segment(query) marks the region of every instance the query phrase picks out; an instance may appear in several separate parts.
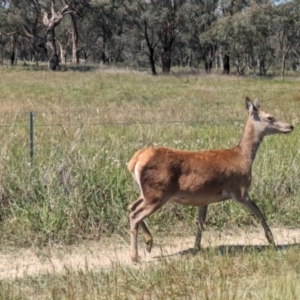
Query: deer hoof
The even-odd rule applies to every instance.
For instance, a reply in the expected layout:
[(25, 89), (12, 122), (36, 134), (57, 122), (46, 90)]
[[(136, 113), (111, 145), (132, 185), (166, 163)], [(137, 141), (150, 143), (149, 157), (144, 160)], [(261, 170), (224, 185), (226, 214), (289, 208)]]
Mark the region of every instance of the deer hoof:
[(266, 237), (270, 245), (275, 246), (276, 246), (275, 243), (273, 236), (271, 232), (267, 232), (266, 235)]
[(193, 249), (192, 247), (192, 254), (194, 255), (198, 254), (201, 250), (201, 246), (199, 245), (195, 245)]
[(152, 239), (145, 242), (146, 244), (146, 251), (149, 253), (151, 253), (151, 251), (153, 244), (153, 240)]
[(131, 258), (132, 262), (136, 264), (140, 264), (141, 262), (141, 258), (138, 256), (131, 256)]

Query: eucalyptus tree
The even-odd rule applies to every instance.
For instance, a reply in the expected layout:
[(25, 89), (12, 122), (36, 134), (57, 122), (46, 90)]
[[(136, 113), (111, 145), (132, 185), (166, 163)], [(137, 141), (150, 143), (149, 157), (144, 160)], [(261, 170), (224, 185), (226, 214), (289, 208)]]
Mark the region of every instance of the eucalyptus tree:
[[(110, 0), (102, 0), (95, 3), (94, 2), (93, 9), (88, 11), (87, 17), (82, 20), (80, 26), (82, 46), (87, 57), (88, 56), (92, 55), (92, 59), (97, 62), (104, 64), (115, 62), (122, 59), (121, 56), (124, 55), (123, 50), (123, 42), (121, 37), (123, 32), (124, 23), (122, 9), (117, 2)], [(127, 35), (126, 39), (130, 39)]]
[(192, 63), (194, 59), (194, 53), (190, 47), (190, 34), (185, 29), (177, 38), (174, 44), (174, 46), (172, 52), (172, 58), (173, 64), (174, 66), (174, 61), (176, 62), (178, 66), (183, 67), (187, 66), (190, 67), (192, 66)]
[(157, 28), (159, 21), (161, 17), (160, 13), (160, 9), (157, 4), (157, 1), (129, 0), (120, 0), (120, 4), (121, 4), (124, 10), (126, 25), (127, 25), (125, 29), (130, 40), (127, 40), (127, 45), (135, 50), (135, 52), (140, 52), (148, 57), (151, 69), (153, 75), (157, 75), (156, 66), (155, 52), (159, 42), (159, 38), (157, 32)]
[(72, 38), (72, 63), (77, 64), (79, 63), (79, 54), (81, 50), (78, 46), (79, 35), (78, 30), (78, 24), (77, 19), (74, 14), (69, 14), (72, 26), (71, 36)]
[(216, 57), (216, 52), (217, 48), (215, 44), (210, 41), (201, 38), (201, 34), (205, 32), (210, 29), (213, 23), (216, 22), (218, 16), (217, 11), (219, 0), (205, 0), (207, 1), (199, 0), (194, 0), (190, 2), (192, 16), (189, 22), (189, 30), (191, 39), (190, 44), (197, 52), (200, 56), (202, 61), (204, 61), (204, 66), (207, 73), (210, 73), (212, 66), (212, 64)]
[(230, 58), (235, 49), (235, 27), (238, 22), (236, 22), (236, 18), (238, 13), (243, 11), (248, 5), (248, 0), (220, 0), (217, 4), (215, 11), (215, 18), (210, 22), (205, 31), (202, 32), (200, 38), (203, 42), (212, 44), (218, 47), (222, 60), (223, 70), (224, 74), (230, 74)]
[[(84, 8), (89, 7), (90, 1), (88, 0), (69, 0), (57, 1), (53, 0), (47, 1), (41, 1), (42, 2), (46, 2), (42, 9), (43, 17), (43, 23), (46, 27), (46, 38), (45, 47), (47, 52), (48, 58), (48, 65), (49, 69), (54, 71), (60, 68), (58, 55), (56, 47), (55, 33), (55, 29), (60, 23), (64, 16), (72, 14), (78, 16), (82, 16), (83, 14)], [(59, 4), (56, 6), (56, 2)], [(73, 31), (74, 33), (74, 26)]]
[(278, 46), (277, 57), (281, 59), (281, 75), (283, 79), (285, 75), (286, 61), (287, 56), (294, 45), (299, 44), (300, 38), (300, 0), (290, 1), (281, 3), (276, 6), (275, 11), (275, 15), (276, 37)]
[[(80, 53), (83, 49), (81, 41), (80, 36), (80, 32), (82, 32), (81, 27), (82, 23), (83, 15), (76, 13), (70, 13), (68, 18), (63, 18), (62, 22), (58, 28), (58, 32), (60, 37), (59, 45), (61, 50), (61, 61), (66, 60), (67, 51), (71, 44), (71, 60), (72, 64), (79, 64), (79, 57)], [(84, 38), (83, 35), (81, 38)]]
[(0, 64), (3, 64), (4, 54), (5, 50), (5, 46), (8, 42), (7, 30), (8, 28), (7, 17), (7, 5), (6, 1), (1, 0), (0, 3), (0, 52), (1, 50), (0, 57)]
[[(10, 37), (11, 44), (10, 51), (10, 56), (11, 64), (13, 64), (16, 56), (16, 50), (18, 46), (23, 48), (25, 52), (30, 52), (31, 60), (37, 60), (37, 55), (39, 51), (38, 46), (42, 39), (43, 39), (40, 35), (41, 25), (39, 21), (40, 11), (40, 6), (38, 0), (26, 0), (22, 1), (12, 0), (8, 0), (1, 3), (5, 3), (2, 8), (6, 13), (6, 35)], [(24, 48), (24, 43), (28, 44), (28, 47)]]
[(218, 49), (220, 57), (220, 61), (223, 68), (223, 72), (226, 74), (230, 74), (230, 66), (229, 59), (230, 47), (233, 41), (232, 36), (233, 38), (233, 34), (232, 17), (221, 17), (211, 24), (212, 25), (200, 34), (201, 45), (215, 45)]
[(55, 33), (55, 39), (56, 43), (59, 47), (60, 61), (61, 64), (66, 64), (67, 60), (67, 57), (70, 52), (70, 47), (72, 36), (72, 29), (71, 18), (63, 18)]
[[(147, 55), (150, 63), (152, 74), (156, 75), (156, 65), (159, 64), (161, 66), (163, 73), (169, 73), (171, 68), (172, 51), (174, 48), (174, 43), (184, 28), (190, 17), (190, 12), (188, 8), (189, 1), (185, 0), (119, 0), (124, 10), (127, 21), (127, 26), (136, 37), (135, 42), (135, 46), (140, 43), (140, 51)], [(160, 60), (155, 59), (159, 56)]]
[(8, 49), (10, 64), (13, 65), (15, 64), (17, 45), (18, 38), (20, 34), (20, 28), (22, 21), (22, 17), (15, 13), (15, 12), (19, 13), (19, 7), (17, 7), (16, 2), (17, 1), (10, 1), (10, 3), (7, 3), (7, 18), (6, 37), (7, 35), (9, 41), (7, 49)]
[(260, 75), (265, 75), (266, 72), (272, 60), (273, 49), (271, 45), (271, 40), (273, 33), (273, 7), (269, 4), (258, 4), (253, 1), (244, 9), (236, 13), (232, 19), (231, 26), (232, 26), (231, 37), (230, 57), (239, 74), (243, 74), (243, 73), (247, 66), (255, 71), (257, 65), (259, 68)]
[(234, 1), (228, 0), (220, 1), (216, 10), (217, 17), (204, 32), (200, 36), (202, 43), (211, 43), (218, 47), (220, 53), (222, 53), (223, 71), (225, 74), (229, 74), (231, 65), (235, 66), (239, 74), (243, 74), (247, 66), (255, 71), (257, 66), (261, 75), (265, 74), (274, 58), (275, 49), (272, 40), (275, 33), (274, 28), (274, 7), (269, 0), (251, 0), (253, 1), (243, 0)]
[(161, 1), (157, 0), (159, 1), (154, 1), (157, 7), (160, 8), (161, 14), (158, 23), (157, 32), (161, 46), (161, 65), (163, 73), (169, 73), (171, 68), (171, 56), (173, 47), (176, 39), (183, 30), (186, 22), (190, 19), (191, 12), (188, 1), (182, 0), (167, 0)]
[(248, 43), (251, 50), (248, 54), (247, 52), (249, 58), (247, 62), (249, 68), (254, 70), (258, 67), (260, 76), (265, 75), (274, 60), (274, 56), (275, 50), (272, 41), (274, 34), (274, 7), (269, 1), (263, 2), (258, 1), (256, 2), (252, 2), (246, 12), (245, 16), (244, 21), (251, 30), (248, 32), (247, 37)]
[(292, 52), (292, 66), (294, 70), (300, 71), (300, 43), (299, 43), (294, 47), (293, 45)]

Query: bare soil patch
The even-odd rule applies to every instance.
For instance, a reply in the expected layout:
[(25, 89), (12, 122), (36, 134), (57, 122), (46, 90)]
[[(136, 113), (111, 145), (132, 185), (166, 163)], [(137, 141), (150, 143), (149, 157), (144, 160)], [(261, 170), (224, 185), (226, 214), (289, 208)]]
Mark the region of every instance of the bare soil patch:
[[(98, 242), (89, 242), (75, 246), (57, 247), (49, 247), (41, 249), (14, 249), (9, 252), (5, 251), (0, 252), (0, 279), (22, 277), (28, 275), (36, 275), (48, 273), (59, 273), (67, 270), (72, 271), (82, 270), (83, 271), (109, 268), (114, 264), (126, 265), (131, 264), (129, 244), (120, 237), (116, 237), (109, 239), (102, 239)], [(246, 247), (250, 245), (262, 247), (268, 244), (262, 230), (253, 227), (245, 229), (233, 229), (220, 232), (212, 231), (205, 231), (202, 244), (204, 248), (218, 247), (221, 251), (225, 246), (239, 248)], [(194, 236), (184, 237), (170, 237), (164, 238), (154, 236), (154, 247), (151, 254), (146, 253), (142, 240), (138, 243), (140, 247), (139, 251), (143, 262), (153, 262), (158, 260), (162, 257), (171, 257), (179, 254), (191, 248), (194, 242)], [(300, 229), (274, 228), (272, 230), (279, 249), (300, 243)]]

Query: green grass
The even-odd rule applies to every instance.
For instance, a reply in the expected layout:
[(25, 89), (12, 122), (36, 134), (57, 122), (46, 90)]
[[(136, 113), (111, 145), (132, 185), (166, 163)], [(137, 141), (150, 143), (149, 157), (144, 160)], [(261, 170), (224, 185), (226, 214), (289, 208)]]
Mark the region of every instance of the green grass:
[[(128, 205), (136, 199), (138, 190), (126, 168), (126, 164), (137, 149), (148, 146), (157, 145), (190, 150), (233, 147), (238, 143), (247, 115), (244, 103), (244, 96), (261, 98), (261, 108), (295, 125), (295, 131), (289, 135), (267, 137), (260, 148), (254, 165), (251, 195), (263, 211), (270, 225), (280, 227), (284, 226), (297, 227), (300, 220), (300, 192), (299, 119), (300, 97), (298, 80), (255, 79), (235, 77), (182, 75), (154, 77), (144, 73), (103, 70), (92, 72), (60, 72), (32, 71), (1, 67), (0, 96), (0, 214), (1, 250), (17, 247), (25, 247), (77, 243), (83, 240), (96, 239), (118, 233), (128, 240)], [(0, 282), (0, 299), (246, 299), (297, 299), (299, 292), (299, 247), (295, 246), (279, 251), (267, 248), (262, 251), (250, 247), (240, 250), (220, 252), (220, 249), (210, 249), (196, 256), (185, 256), (139, 266), (126, 266), (115, 262), (109, 270), (67, 270), (62, 274), (49, 274), (37, 276), (25, 276), (19, 279), (5, 279)], [(187, 233), (194, 233), (195, 208), (168, 204), (147, 220), (153, 234), (180, 236)], [(253, 216), (235, 203), (229, 201), (208, 207), (207, 227), (223, 229), (227, 226), (258, 224)], [(29, 111), (35, 111), (35, 153), (32, 167), (29, 153)]]
[(258, 248), (250, 246), (241, 248), (234, 247), (222, 248), (213, 248), (204, 251), (200, 254), (195, 256), (188, 255), (175, 257), (168, 259), (163, 258), (158, 261), (137, 266), (127, 266), (118, 261), (112, 262), (112, 268), (95, 271), (87, 267), (74, 272), (66, 267), (61, 274), (57, 273), (34, 276), (27, 276), (17, 279), (8, 279), (0, 281), (0, 299), (146, 299), (257, 299), (299, 299), (299, 291), (300, 268), (299, 246), (292, 247), (279, 251), (269, 248)]
[[(163, 76), (155, 77), (140, 73), (96, 72), (64, 72), (60, 73), (19, 71), (2, 68), (1, 93), (0, 129), (2, 150), (0, 158), (1, 184), (1, 227), (3, 244), (28, 245), (41, 245), (49, 243), (72, 243), (79, 239), (96, 238), (116, 232), (126, 232), (128, 225), (128, 215), (127, 206), (136, 199), (138, 191), (125, 165), (137, 149), (147, 146), (158, 145), (190, 150), (213, 148), (223, 148), (235, 146), (238, 142), (247, 116), (244, 105), (244, 98), (247, 94), (251, 97), (260, 96), (263, 108), (297, 126), (291, 135), (267, 137), (260, 150), (254, 166), (254, 177), (252, 195), (264, 212), (270, 224), (278, 226), (283, 225), (293, 226), (300, 222), (299, 179), (299, 115), (298, 82), (292, 79), (284, 81), (214, 76)], [(234, 203), (227, 202), (211, 206), (207, 220), (208, 226), (221, 227), (234, 224), (248, 224), (256, 222), (250, 214)], [(188, 229), (192, 226), (195, 216), (195, 208), (166, 205), (166, 207), (149, 219), (151, 225), (159, 224), (166, 217), (169, 225), (161, 229), (168, 231), (178, 220), (183, 221)], [(32, 168), (29, 154), (29, 111), (35, 111), (35, 152)]]

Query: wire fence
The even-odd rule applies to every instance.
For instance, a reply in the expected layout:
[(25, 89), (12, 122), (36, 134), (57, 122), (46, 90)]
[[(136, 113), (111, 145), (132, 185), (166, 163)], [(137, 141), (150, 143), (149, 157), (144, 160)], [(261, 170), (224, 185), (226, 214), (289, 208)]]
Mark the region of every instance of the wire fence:
[[(247, 114), (242, 107), (228, 107), (224, 108), (224, 104), (213, 103), (211, 104), (206, 104), (196, 107), (191, 107), (152, 109), (121, 109), (117, 108), (111, 109), (101, 109), (97, 108), (93, 109), (77, 109), (55, 110), (38, 110), (27, 112), (14, 112), (12, 111), (0, 112), (0, 128), (7, 129), (12, 132), (15, 128), (19, 128), (22, 132), (18, 137), (19, 140), (29, 144), (30, 158), (33, 159), (34, 153), (36, 133), (41, 129), (51, 132), (51, 128), (60, 128), (64, 130), (71, 127), (73, 131), (88, 127), (100, 127), (104, 130), (109, 127), (146, 126), (168, 126), (184, 124), (191, 126), (197, 126), (201, 125), (222, 127), (230, 125), (243, 126), (247, 118)], [(286, 109), (275, 106), (268, 106), (268, 110), (274, 111), (282, 117), (288, 116), (288, 120), (292, 119), (299, 121), (300, 111), (300, 104), (296, 104)], [(43, 143), (40, 137), (39, 144)]]
[[(28, 112), (0, 112), (0, 128), (6, 128), (21, 127), (28, 128), (33, 125), (29, 123), (34, 120), (34, 127), (71, 127), (94, 126), (123, 126), (138, 125), (187, 124), (209, 124), (218, 125), (239, 122), (245, 122), (246, 118), (246, 114), (241, 109), (231, 108), (222, 108), (217, 104), (213, 104), (195, 108), (188, 108), (172, 109), (168, 108), (162, 109), (125, 109), (96, 109), (64, 110), (52, 111), (54, 110), (44, 111), (39, 110)], [(289, 106), (288, 112), (289, 118), (292, 114), (292, 118), (298, 120), (300, 116), (300, 103), (299, 105)], [(269, 108), (276, 111), (285, 116), (283, 109), (274, 106)], [(30, 121), (30, 115), (32, 115), (32, 120)]]
[[(16, 112), (10, 111), (4, 112), (0, 112), (0, 142), (12, 151), (23, 151), (22, 156), (30, 157), (30, 164), (33, 165), (33, 161), (35, 156), (50, 147), (54, 147), (62, 149), (66, 149), (73, 138), (77, 144), (83, 142), (89, 145), (103, 145), (103, 136), (106, 136), (106, 144), (109, 143), (109, 133), (120, 128), (128, 133), (129, 127), (132, 132), (137, 131), (136, 127), (132, 128), (132, 126), (138, 126), (142, 133), (148, 125), (153, 129), (162, 126), (169, 126), (168, 130), (171, 130), (170, 126), (182, 125), (195, 126), (206, 123), (215, 124), (226, 123), (234, 121), (240, 122), (242, 119), (237, 111), (232, 118), (225, 118), (221, 119), (217, 116), (212, 114), (202, 107), (201, 109), (189, 108), (174, 109), (170, 108), (159, 109), (96, 109), (86, 109), (56, 110), (38, 110), (27, 112)], [(86, 131), (78, 138), (76, 135), (76, 131)], [(113, 137), (110, 139), (118, 139), (118, 137)]]
[[(74, 109), (58, 110), (35, 110), (31, 112), (35, 115), (35, 127), (44, 126), (52, 127), (67, 126), (79, 126), (83, 125), (88, 126), (119, 125), (152, 124), (175, 123), (208, 123), (212, 122), (223, 123), (245, 120), (246, 116), (242, 107), (232, 107), (228, 106), (224, 107), (224, 103), (210, 103), (195, 107), (184, 107), (153, 109), (145, 109), (137, 108), (133, 109), (127, 108), (126, 110), (119, 108)], [(28, 116), (30, 112), (0, 111), (0, 128), (16, 126), (28, 126)], [(300, 103), (286, 106), (268, 106), (268, 111), (272, 111), (277, 114), (284, 115), (285, 111), (289, 115), (293, 114), (300, 116)]]
[[(190, 109), (174, 110), (170, 109), (156, 110), (115, 110), (105, 110), (101, 111), (97, 110), (63, 111), (36, 111), (17, 113), (0, 113), (0, 128), (28, 126), (28, 122), (30, 113), (34, 114), (35, 123), (35, 127), (83, 126), (127, 125), (156, 124), (189, 123), (218, 122), (217, 116), (210, 116), (207, 112), (196, 109)], [(229, 122), (231, 118), (222, 118), (222, 122)], [(233, 119), (241, 120), (237, 112)]]

